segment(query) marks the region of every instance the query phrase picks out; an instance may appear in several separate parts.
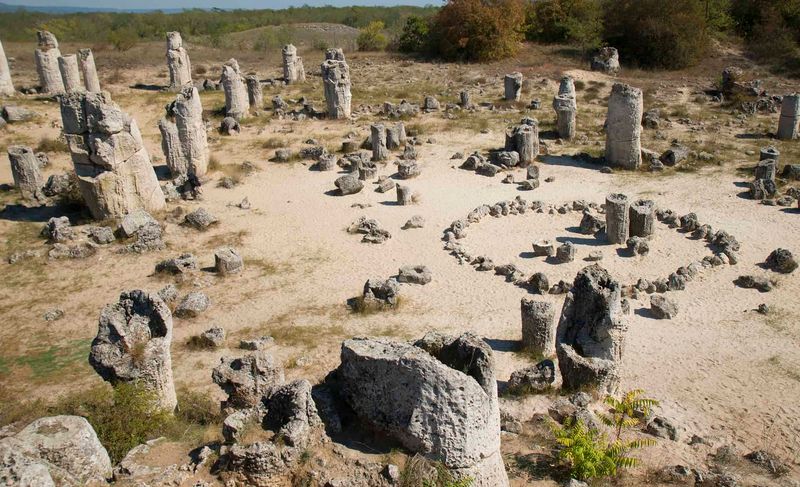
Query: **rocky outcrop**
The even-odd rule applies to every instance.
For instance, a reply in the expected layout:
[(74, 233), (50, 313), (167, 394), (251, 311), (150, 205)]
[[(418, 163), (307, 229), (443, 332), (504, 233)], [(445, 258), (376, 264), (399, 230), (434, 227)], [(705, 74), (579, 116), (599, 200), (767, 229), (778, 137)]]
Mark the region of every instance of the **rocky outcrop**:
[(297, 55), (297, 50), (295, 46), (290, 43), (282, 48), (283, 69), (284, 79), (287, 84), (291, 84), (301, 82), (305, 82), (305, 73), (302, 58)]
[(86, 48), (78, 50), (78, 59), (81, 72), (83, 76), (84, 84), (85, 91), (100, 93), (101, 88), (92, 51), (91, 49)]
[(259, 351), (240, 358), (224, 357), (220, 359), (220, 364), (212, 370), (212, 380), (229, 396), (222, 404), (223, 409), (233, 410), (253, 407), (258, 405), (264, 395), (268, 395), (274, 387), (281, 385), (284, 381), (283, 369), (271, 355), (263, 351)]
[(249, 114), (249, 99), (245, 81), (240, 71), (239, 64), (235, 59), (231, 58), (223, 64), (220, 82), (223, 88), (225, 96), (225, 115), (233, 118), (238, 121), (245, 117)]
[(177, 404), (173, 378), (170, 349), (172, 338), (172, 316), (168, 306), (157, 295), (138, 290), (121, 293), (118, 303), (106, 305), (101, 312), (98, 333), (92, 343), (89, 363), (103, 379), (113, 384), (124, 382), (134, 382), (153, 391), (158, 399), (155, 407), (173, 412)]
[(477, 337), (466, 335), (457, 339), (423, 340), (422, 347), (380, 339), (355, 338), (342, 343), (341, 364), (337, 372), (342, 396), (360, 419), (396, 438), (408, 449), (441, 462), (458, 477), (473, 477), (473, 487), (503, 487), (509, 485), (500, 451), (500, 418), (491, 349)]
[(50, 95), (63, 93), (65, 89), (60, 70), (58, 60), (61, 56), (57, 41), (54, 35), (47, 31), (37, 31), (38, 48), (35, 51), (35, 62), (40, 84), (40, 89), (42, 93)]
[(610, 166), (633, 170), (638, 169), (641, 164), (641, 142), (643, 102), (643, 95), (641, 90), (621, 83), (615, 83), (608, 102), (608, 111), (606, 125), (606, 140), (605, 155), (606, 163)]
[(15, 435), (0, 439), (0, 480), (6, 485), (15, 485), (23, 487), (48, 487), (58, 485), (85, 485), (104, 484), (111, 475), (112, 465), (107, 451), (101, 444), (95, 432), (86, 419), (78, 416), (53, 416), (40, 418), (31, 423)]
[(0, 41), (0, 96), (7, 97), (13, 96), (15, 92), (7, 59), (2, 43)]
[(351, 86), (349, 67), (345, 60), (344, 55), (341, 49), (329, 49), (326, 53), (326, 58), (321, 67), (328, 118), (339, 119), (349, 118), (351, 114), (351, 107), (352, 97), (350, 88)]
[(605, 269), (596, 264), (585, 268), (579, 272), (565, 301), (556, 334), (556, 349), (559, 367), (565, 389), (595, 388), (612, 394), (619, 385), (621, 364), (624, 350), (624, 343), (627, 325), (624, 320), (620, 286)]
[(182, 38), (180, 32), (169, 32), (166, 34), (167, 42), (167, 52), (166, 57), (170, 79), (169, 89), (175, 91), (180, 90), (192, 83), (192, 74), (191, 65), (187, 51), (183, 46)]
[(70, 150), (80, 190), (86, 204), (95, 218), (100, 220), (120, 217), (136, 209), (143, 209), (153, 213), (164, 208), (165, 200), (136, 121), (115, 104), (107, 92), (99, 93), (74, 93), (60, 97), (63, 132)]

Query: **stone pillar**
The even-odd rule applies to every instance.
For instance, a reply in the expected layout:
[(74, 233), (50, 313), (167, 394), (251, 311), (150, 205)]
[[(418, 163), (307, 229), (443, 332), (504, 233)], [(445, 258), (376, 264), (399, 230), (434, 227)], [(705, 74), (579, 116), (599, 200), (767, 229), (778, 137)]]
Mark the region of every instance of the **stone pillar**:
[(385, 126), (382, 124), (372, 124), (371, 129), (372, 161), (376, 162), (386, 160), (388, 157), (388, 152), (386, 143), (387, 139)]
[(564, 303), (556, 334), (556, 349), (559, 367), (563, 382), (563, 390), (574, 390), (588, 388), (596, 389), (602, 393), (614, 394), (619, 386), (625, 343), (625, 336), (628, 328), (624, 316), (621, 295), (621, 287), (618, 282), (614, 281), (607, 271), (598, 265), (594, 265), (585, 268), (578, 273)]
[(162, 151), (165, 157), (167, 165), (173, 178), (187, 174), (188, 170), (186, 166), (186, 162), (183, 156), (177, 127), (174, 122), (165, 117), (158, 122), (158, 126), (162, 137), (161, 142)]
[(203, 108), (198, 90), (193, 87), (186, 87), (177, 96), (173, 108), (173, 112), (178, 132), (182, 154), (185, 159), (185, 164), (188, 176), (200, 178), (207, 173), (209, 154), (206, 127), (202, 116)]
[(606, 163), (611, 166), (634, 170), (638, 169), (641, 164), (641, 135), (642, 127), (641, 123), (643, 111), (643, 96), (641, 90), (617, 82), (613, 87), (608, 104), (608, 111), (606, 125), (606, 144), (605, 153)]
[(63, 131), (70, 150), (81, 193), (94, 218), (101, 220), (121, 217), (137, 209), (142, 209), (151, 213), (159, 211), (165, 207), (165, 199), (135, 120), (117, 106), (107, 92), (97, 93), (80, 92), (60, 96), (60, 103)]
[(572, 98), (574, 101), (576, 98), (576, 92), (573, 78), (570, 76), (564, 76), (560, 81), (558, 95), (559, 97), (563, 97)]
[(413, 195), (412, 191), (410, 187), (398, 184), (396, 185), (397, 203), (400, 205), (411, 205), (413, 202)]
[(92, 51), (88, 49), (80, 49), (78, 52), (78, 58), (84, 81), (84, 86), (87, 92), (100, 92), (101, 88)]
[(297, 50), (295, 46), (290, 43), (282, 48), (283, 66), (284, 78), (287, 84), (291, 84), (299, 82), (305, 82), (305, 73), (302, 58), (297, 56)]
[(571, 140), (575, 137), (576, 131), (576, 109), (575, 100), (565, 95), (558, 95), (553, 102), (553, 107), (556, 113), (557, 119), (557, 131), (561, 139)]
[(465, 91), (461, 91), (460, 94), (460, 104), (463, 109), (469, 109), (474, 107), (474, 106), (471, 101), (469, 92)]
[(249, 103), (251, 108), (256, 111), (259, 111), (263, 109), (263, 91), (262, 86), (256, 74), (246, 76), (246, 81)]
[(524, 119), (520, 125), (514, 127), (511, 132), (506, 134), (505, 151), (516, 151), (519, 155), (519, 166), (524, 167), (530, 165), (538, 155), (539, 149), (538, 123), (532, 119)]
[(772, 146), (767, 146), (769, 147), (764, 147), (760, 149), (760, 154), (759, 161), (768, 160), (774, 160), (778, 162), (780, 155), (780, 153), (776, 147)]
[(7, 152), (15, 187), (19, 189), (24, 198), (30, 200), (37, 200), (41, 195), (41, 189), (44, 183), (40, 170), (40, 162), (36, 156), (34, 150), (29, 147), (19, 146), (9, 146)]
[(65, 91), (68, 93), (83, 91), (83, 85), (80, 76), (80, 70), (78, 64), (78, 60), (76, 55), (72, 54), (59, 57), (58, 62), (60, 71), (64, 85)]
[(117, 303), (106, 305), (100, 313), (98, 332), (92, 344), (88, 362), (102, 378), (113, 385), (121, 383), (136, 383), (154, 392), (157, 402), (154, 407), (172, 412), (177, 404), (173, 378), (170, 349), (173, 327), (172, 315), (168, 306), (155, 294), (150, 294), (140, 290), (133, 290), (121, 294)]
[(0, 96), (9, 97), (15, 95), (15, 90), (13, 86), (9, 65), (1, 42), (0, 43)]
[(238, 121), (248, 115), (249, 111), (249, 99), (244, 79), (241, 74), (238, 63), (235, 59), (231, 58), (222, 65), (222, 74), (220, 82), (223, 88), (225, 95), (225, 104), (226, 116), (232, 117)]
[(524, 298), (521, 301), (522, 335), (522, 345), (524, 349), (544, 358), (551, 356), (555, 353), (555, 333), (554, 308), (552, 303), (544, 301), (536, 301)]
[(791, 95), (787, 95), (783, 97), (777, 134), (777, 138), (781, 140), (792, 140), (800, 138), (800, 95), (796, 93)]
[(605, 209), (606, 219), (606, 231), (609, 242), (613, 244), (625, 244), (629, 235), (629, 201), (627, 195), (616, 193), (618, 194), (611, 194), (606, 197)]
[(655, 203), (651, 200), (638, 200), (630, 204), (629, 217), (630, 222), (629, 227), (629, 236), (643, 237), (645, 238), (649, 237), (653, 234), (655, 227)]
[(54, 35), (47, 31), (37, 31), (38, 47), (35, 51), (35, 61), (41, 87), (41, 92), (45, 94), (59, 94), (65, 91), (58, 60), (61, 56), (57, 41)]
[(507, 101), (519, 101), (521, 96), (521, 92), (523, 81), (523, 75), (518, 72), (505, 75), (504, 82), (504, 99)]
[(180, 32), (168, 32), (166, 36), (167, 38), (167, 52), (166, 56), (170, 77), (170, 82), (169, 89), (175, 91), (182, 89), (184, 86), (192, 83), (192, 76), (191, 65), (188, 54), (182, 44), (182, 38)]
[(328, 115), (329, 118), (338, 119), (350, 118), (351, 112), (351, 104), (352, 100), (349, 67), (344, 59), (341, 49), (331, 49), (326, 54), (326, 60), (322, 63), (321, 68)]
[(773, 182), (775, 181), (777, 166), (777, 161), (773, 159), (766, 159), (759, 161), (755, 169), (755, 179), (759, 179), (768, 180)]
[(403, 122), (397, 124), (393, 127), (388, 127), (386, 130), (386, 145), (387, 149), (392, 150), (398, 149), (406, 143), (406, 133), (405, 128)]

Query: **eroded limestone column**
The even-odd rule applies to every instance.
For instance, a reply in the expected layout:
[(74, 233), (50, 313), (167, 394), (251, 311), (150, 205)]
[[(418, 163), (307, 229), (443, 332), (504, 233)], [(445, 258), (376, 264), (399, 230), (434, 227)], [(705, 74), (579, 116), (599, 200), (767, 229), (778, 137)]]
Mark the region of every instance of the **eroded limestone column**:
[(30, 200), (35, 200), (40, 197), (41, 189), (44, 183), (40, 169), (40, 162), (36, 156), (34, 151), (31, 147), (17, 146), (9, 146), (7, 152), (15, 187), (19, 189), (24, 198)]
[(92, 51), (93, 50), (87, 48), (78, 50), (78, 58), (80, 67), (84, 82), (85, 89), (90, 92), (100, 92), (101, 88)]
[(238, 121), (245, 117), (249, 114), (249, 98), (245, 82), (239, 68), (238, 62), (232, 58), (225, 62), (222, 67), (222, 74), (220, 82), (223, 88), (225, 95), (225, 104), (226, 116), (232, 117)]
[(504, 82), (504, 99), (507, 101), (519, 101), (521, 97), (521, 93), (523, 81), (523, 75), (518, 72), (505, 75)]
[(392, 150), (398, 149), (406, 143), (407, 136), (404, 124), (402, 122), (397, 124), (393, 127), (386, 127), (386, 145), (387, 149)]
[(629, 236), (634, 236), (647, 238), (653, 234), (655, 227), (655, 203), (651, 200), (638, 200), (630, 204), (629, 217), (630, 221), (629, 228)]
[(162, 151), (165, 157), (166, 162), (172, 176), (173, 177), (184, 175), (188, 173), (186, 162), (182, 152), (180, 140), (177, 127), (175, 123), (166, 117), (159, 120), (158, 125), (162, 137), (161, 142)]
[(341, 49), (331, 49), (326, 52), (326, 60), (322, 63), (321, 68), (328, 115), (329, 118), (340, 119), (349, 118), (351, 114), (351, 104), (352, 100), (349, 67), (344, 59), (344, 55)]
[(152, 213), (159, 211), (165, 207), (165, 199), (135, 120), (117, 106), (107, 92), (97, 93), (80, 92), (63, 95), (60, 99), (63, 132), (70, 150), (81, 193), (94, 218), (101, 220), (121, 217), (138, 208)]
[(544, 301), (537, 301), (524, 298), (521, 301), (522, 335), (522, 344), (524, 349), (533, 353), (538, 356), (543, 357), (552, 356), (555, 352), (555, 326), (554, 315), (555, 311), (552, 303)]
[(373, 156), (372, 154), (372, 161), (376, 162), (386, 160), (388, 157), (388, 152), (386, 142), (387, 139), (386, 134), (386, 127), (382, 124), (371, 125), (371, 139)]
[(185, 86), (192, 83), (191, 65), (188, 54), (182, 44), (182, 38), (180, 32), (168, 32), (166, 36), (167, 38), (167, 52), (166, 56), (170, 77), (170, 84), (169, 88), (172, 90), (180, 90)]
[(575, 100), (565, 95), (558, 95), (553, 101), (553, 107), (556, 113), (557, 121), (557, 131), (560, 138), (570, 140), (574, 138), (576, 133), (576, 109)]
[(621, 83), (617, 83), (613, 86), (608, 105), (608, 110), (606, 126), (606, 141), (605, 156), (607, 165), (633, 170), (638, 169), (641, 164), (641, 135), (642, 127), (641, 123), (643, 111), (643, 96), (641, 90)]
[(574, 100), (576, 99), (576, 92), (574, 83), (574, 79), (570, 76), (564, 76), (560, 81), (559, 87), (558, 96), (562, 96), (570, 98)]
[(510, 133), (506, 133), (505, 151), (516, 151), (519, 155), (519, 165), (523, 167), (532, 164), (539, 152), (539, 142), (538, 123), (533, 119), (526, 118), (518, 125), (514, 127)]
[(290, 84), (300, 82), (305, 82), (305, 73), (302, 59), (297, 54), (297, 50), (295, 46), (290, 43), (282, 48), (283, 66), (284, 78), (287, 84)]
[(783, 97), (777, 134), (777, 138), (781, 140), (791, 140), (800, 138), (800, 95), (796, 94), (788, 95)]
[(246, 75), (246, 81), (249, 103), (251, 108), (257, 111), (263, 110), (263, 89), (257, 75)]
[(195, 87), (186, 87), (177, 96), (173, 107), (173, 111), (180, 141), (182, 155), (185, 159), (185, 164), (188, 175), (200, 178), (207, 173), (209, 153), (206, 128), (202, 117), (203, 109), (199, 93)]
[(58, 60), (61, 56), (57, 40), (53, 34), (47, 31), (37, 31), (38, 47), (35, 51), (35, 61), (41, 87), (42, 93), (49, 94), (59, 94), (65, 91)]
[(629, 236), (629, 201), (627, 195), (616, 193), (618, 194), (611, 194), (606, 197), (605, 209), (606, 219), (606, 231), (609, 242), (613, 244), (625, 244)]
[(0, 96), (13, 96), (15, 92), (8, 63), (2, 43), (0, 41)]
[(80, 71), (78, 63), (78, 59), (76, 55), (72, 54), (59, 57), (58, 62), (60, 71), (64, 85), (65, 91), (68, 93), (83, 91), (84, 88), (80, 76)]
[(460, 106), (464, 109), (468, 109), (473, 108), (474, 105), (472, 104), (470, 95), (468, 91), (461, 91), (460, 94)]

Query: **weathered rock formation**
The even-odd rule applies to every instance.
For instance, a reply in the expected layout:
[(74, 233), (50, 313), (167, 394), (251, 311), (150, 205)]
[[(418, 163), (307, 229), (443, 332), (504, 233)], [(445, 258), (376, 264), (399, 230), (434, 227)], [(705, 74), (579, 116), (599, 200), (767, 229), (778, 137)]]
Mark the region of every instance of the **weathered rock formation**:
[(603, 47), (598, 52), (591, 60), (591, 70), (603, 72), (609, 74), (618, 74), (620, 67), (618, 49), (611, 47)]
[(263, 89), (257, 75), (248, 75), (246, 78), (246, 82), (248, 95), (248, 99), (250, 106), (250, 108), (256, 111), (260, 111), (263, 107)]
[(458, 477), (473, 477), (473, 487), (503, 487), (509, 485), (500, 451), (500, 418), (492, 352), (486, 343), (471, 334), (455, 339), (438, 336), (426, 336), (418, 346), (381, 339), (356, 338), (342, 343), (341, 364), (337, 372), (341, 395), (360, 419), (398, 439), (406, 448), (441, 462)]
[(386, 127), (382, 124), (374, 124), (370, 126), (371, 134), (372, 156), (372, 161), (377, 162), (386, 160), (388, 158), (387, 139)]
[(2, 43), (0, 41), (0, 96), (8, 97), (13, 96), (15, 92), (8, 63)]
[(88, 362), (103, 379), (113, 384), (124, 382), (134, 382), (151, 390), (156, 394), (157, 402), (154, 406), (172, 412), (177, 404), (172, 371), (170, 348), (172, 337), (172, 315), (167, 305), (157, 295), (138, 290), (121, 293), (118, 303), (106, 305), (101, 312), (98, 333), (93, 341)]
[(553, 99), (553, 107), (556, 113), (557, 121), (556, 126), (559, 137), (563, 139), (570, 140), (574, 138), (576, 133), (576, 106), (575, 99), (565, 95), (560, 95)]
[(235, 59), (231, 58), (223, 64), (220, 82), (223, 88), (225, 95), (225, 112), (226, 116), (234, 118), (238, 121), (248, 115), (249, 111), (249, 97), (244, 79), (240, 71), (238, 63)]
[(58, 57), (58, 63), (65, 91), (68, 93), (83, 91), (84, 88), (81, 79), (77, 56), (73, 54)]
[(183, 46), (181, 34), (178, 32), (169, 32), (166, 34), (167, 40), (167, 52), (166, 56), (170, 79), (169, 89), (176, 91), (192, 83), (192, 74), (191, 65), (187, 51)]
[(19, 189), (24, 199), (32, 200), (39, 200), (43, 198), (42, 189), (44, 182), (40, 169), (40, 162), (32, 148), (21, 146), (10, 146), (7, 151), (15, 187)]
[(209, 153), (206, 128), (202, 116), (203, 109), (198, 91), (195, 87), (186, 87), (177, 95), (176, 100), (166, 106), (166, 117), (159, 121), (159, 127), (162, 137), (162, 148), (168, 166), (173, 177), (186, 175), (195, 180), (204, 176), (207, 171)]
[(94, 92), (100, 92), (101, 88), (92, 51), (93, 50), (87, 48), (78, 50), (78, 59), (81, 72), (83, 76), (85, 91)]
[(607, 196), (605, 205), (606, 219), (606, 233), (609, 242), (613, 244), (625, 244), (629, 235), (629, 224), (630, 220), (629, 209), (629, 201), (627, 196), (623, 194), (615, 193)]
[(282, 384), (284, 380), (283, 369), (269, 353), (263, 351), (259, 351), (240, 358), (224, 357), (220, 359), (220, 364), (212, 370), (212, 380), (228, 394), (228, 399), (222, 403), (222, 407), (235, 410), (253, 407), (259, 404), (263, 396), (268, 394), (274, 387)]
[(507, 101), (520, 101), (523, 81), (523, 75), (518, 72), (505, 75), (504, 80), (504, 99)]
[(326, 60), (322, 63), (321, 68), (324, 87), (324, 92), (327, 108), (328, 118), (339, 119), (349, 118), (351, 114), (351, 107), (352, 97), (350, 87), (351, 87), (349, 67), (345, 60), (344, 55), (341, 49), (329, 49), (326, 53)]
[(522, 298), (521, 303), (522, 329), (522, 344), (525, 349), (541, 357), (547, 357), (553, 355), (555, 351), (555, 324), (554, 315), (555, 311), (552, 302), (538, 301)]
[(81, 193), (93, 216), (97, 219), (118, 218), (140, 207), (151, 213), (161, 210), (165, 205), (165, 200), (135, 120), (117, 106), (107, 92), (99, 93), (75, 93), (62, 96), (60, 100), (63, 131), (70, 150)]
[(539, 151), (539, 144), (538, 123), (535, 119), (525, 118), (520, 124), (514, 127), (511, 131), (506, 133), (505, 146), (505, 151), (516, 151), (519, 155), (519, 165), (523, 167), (530, 165), (538, 155)]
[(605, 156), (606, 162), (609, 166), (635, 170), (641, 165), (641, 142), (643, 102), (642, 90), (617, 82), (613, 87), (608, 103), (608, 111), (606, 125), (606, 141)]
[(782, 102), (778, 129), (777, 132), (777, 138), (781, 140), (791, 140), (800, 138), (800, 96), (797, 93), (784, 96)]
[(305, 82), (305, 73), (302, 59), (297, 54), (297, 50), (295, 46), (290, 43), (282, 48), (283, 67), (284, 79), (288, 85), (289, 84), (300, 82)]
[(621, 297), (621, 288), (605, 269), (596, 264), (585, 268), (579, 272), (565, 301), (556, 334), (556, 349), (559, 367), (565, 389), (579, 389), (585, 387), (592, 387), (612, 394), (619, 386), (621, 362), (624, 350), (624, 342), (627, 325), (624, 320)]
[(35, 59), (36, 67), (40, 83), (41, 92), (47, 94), (58, 94), (64, 92), (64, 86), (59, 67), (59, 62), (58, 60), (61, 56), (57, 40), (53, 34), (47, 31), (37, 31), (38, 47), (35, 51)]
[(638, 200), (630, 204), (629, 215), (629, 235), (632, 236), (648, 238), (653, 234), (655, 227), (654, 223), (656, 219), (655, 214), (656, 209), (655, 204), (652, 200)]

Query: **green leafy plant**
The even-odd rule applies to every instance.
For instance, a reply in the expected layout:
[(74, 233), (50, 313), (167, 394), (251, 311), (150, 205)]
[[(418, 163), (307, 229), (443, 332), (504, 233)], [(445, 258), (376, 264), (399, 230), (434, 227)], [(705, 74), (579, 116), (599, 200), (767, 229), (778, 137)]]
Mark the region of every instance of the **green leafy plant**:
[(660, 404), (657, 400), (650, 398), (642, 397), (644, 391), (640, 389), (636, 389), (626, 392), (619, 400), (611, 396), (607, 396), (604, 401), (610, 408), (610, 414), (600, 414), (601, 421), (607, 426), (611, 428), (615, 431), (615, 440), (619, 441), (624, 430), (636, 427), (641, 423), (641, 419), (649, 416), (651, 409)]
[(385, 26), (384, 22), (380, 21), (372, 21), (365, 28), (361, 29), (357, 39), (357, 43), (359, 51), (380, 51), (385, 49), (388, 44), (388, 40), (382, 31), (384, 30)]
[(417, 16), (410, 16), (407, 20), (402, 32), (397, 42), (397, 47), (399, 51), (409, 53), (420, 53), (424, 51), (428, 45), (430, 28), (427, 20)]

